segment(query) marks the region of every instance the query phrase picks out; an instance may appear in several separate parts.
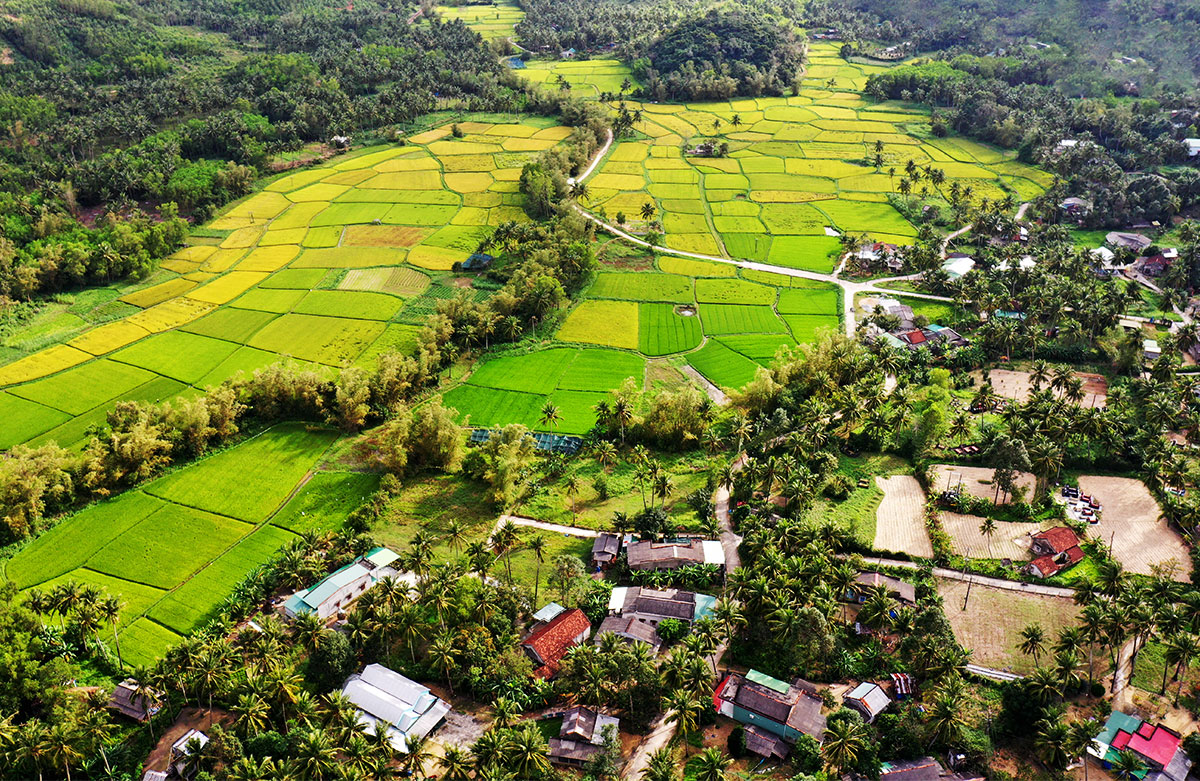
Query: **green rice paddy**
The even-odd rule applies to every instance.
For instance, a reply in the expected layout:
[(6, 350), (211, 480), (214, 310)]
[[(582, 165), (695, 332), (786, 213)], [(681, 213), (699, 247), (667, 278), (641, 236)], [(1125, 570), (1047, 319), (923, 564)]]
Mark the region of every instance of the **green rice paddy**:
[(99, 585), (123, 602), (121, 644), (126, 661), (135, 665), (153, 661), (169, 646), (210, 618), (236, 585), (299, 532), (330, 527), (375, 488), (377, 476), (319, 472), (308, 485), (302, 481), (337, 436), (335, 432), (294, 424), (281, 424), (249, 440), (115, 498), (92, 505), (64, 519), (16, 553), (5, 565), (4, 576), (21, 588), (48, 587), (68, 579)]

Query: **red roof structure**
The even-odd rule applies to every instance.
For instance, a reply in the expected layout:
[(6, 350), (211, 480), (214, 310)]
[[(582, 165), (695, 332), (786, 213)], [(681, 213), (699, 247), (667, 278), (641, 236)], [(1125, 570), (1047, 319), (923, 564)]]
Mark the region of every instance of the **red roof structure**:
[(924, 343), (926, 341), (926, 337), (922, 331), (918, 329), (917, 329), (905, 334), (903, 338), (910, 344), (915, 345)]
[(1078, 563), (1084, 557), (1084, 553), (1080, 547), (1076, 546), (1059, 554), (1053, 555), (1044, 555), (1033, 559), (1029, 565), (1031, 569), (1036, 569), (1042, 578), (1048, 578)]
[(1033, 541), (1043, 541), (1055, 554), (1065, 552), (1079, 545), (1079, 540), (1075, 532), (1065, 526), (1058, 526), (1033, 535)]
[(534, 671), (534, 676), (543, 679), (550, 679), (558, 672), (562, 659), (571, 648), (586, 639), (591, 630), (591, 623), (581, 609), (576, 608), (561, 614), (551, 621), (534, 632), (522, 642), (522, 646), (538, 665)]
[(1118, 750), (1129, 749), (1162, 766), (1168, 765), (1181, 745), (1181, 737), (1163, 726), (1143, 722), (1137, 731), (1131, 735), (1123, 731), (1119, 732), (1112, 745), (1118, 748), (1118, 742), (1122, 743)]

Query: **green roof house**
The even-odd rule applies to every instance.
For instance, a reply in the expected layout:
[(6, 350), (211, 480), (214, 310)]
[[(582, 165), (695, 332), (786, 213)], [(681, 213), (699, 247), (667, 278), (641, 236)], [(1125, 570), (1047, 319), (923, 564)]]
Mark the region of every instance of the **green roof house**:
[(302, 613), (314, 613), (322, 619), (328, 619), (340, 612), (384, 577), (394, 576), (398, 573), (392, 566), (399, 557), (395, 552), (383, 547), (377, 547), (366, 554), (332, 573), (313, 586), (295, 593), (283, 604), (286, 617), (293, 618)]

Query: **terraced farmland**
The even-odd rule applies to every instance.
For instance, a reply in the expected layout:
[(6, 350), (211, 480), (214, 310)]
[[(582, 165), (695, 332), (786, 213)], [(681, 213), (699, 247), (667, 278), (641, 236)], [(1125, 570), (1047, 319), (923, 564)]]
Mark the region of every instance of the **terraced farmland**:
[(291, 499), (291, 494), (337, 436), (336, 432), (285, 423), (243, 443), (110, 500), (98, 502), (65, 519), (20, 550), (5, 566), (4, 576), (21, 588), (49, 588), (67, 579), (100, 586), (125, 603), (119, 626), (124, 660), (134, 665), (152, 662), (169, 646), (207, 621), (239, 582), (300, 532), (337, 528), (346, 513), (375, 489), (377, 477), (350, 473), (319, 473)]
[(412, 137), (406, 146), (374, 147), (334, 159), (326, 165), (278, 177), (212, 221), (202, 235), (165, 262), (153, 281), (122, 294), (117, 302), (130, 315), (77, 334), (67, 341), (0, 366), (0, 409), (13, 422), (0, 432), (0, 449), (23, 443), (53, 441), (70, 448), (84, 445), (89, 426), (103, 422), (106, 412), (120, 400), (157, 401), (194, 394), (235, 374), (254, 370), (290, 357), (296, 364), (330, 372), (355, 363), (368, 363), (386, 349), (408, 349), (437, 300), (456, 296), (462, 288), (450, 285), (450, 267), (473, 253), (480, 240), (504, 220), (525, 220), (516, 181), (525, 162), (564, 139), (570, 131), (547, 120), (528, 119), (519, 124), (460, 122), (463, 138), (454, 138), (449, 124)]
[[(917, 231), (888, 202), (909, 162), (942, 170), (945, 179), (926, 193), (935, 199), (953, 187), (970, 188), (975, 198), (1027, 200), (1042, 192), (1052, 181), (1046, 173), (1014, 161), (1016, 156), (963, 138), (932, 138), (928, 113), (907, 105), (874, 102), (860, 94), (869, 75), (887, 67), (842, 61), (832, 43), (813, 43), (799, 95), (692, 104), (625, 101), (641, 117), (632, 136), (617, 143), (589, 182), (588, 208), (612, 218), (621, 212), (635, 232), (645, 223), (638, 214), (646, 202), (653, 205), (669, 248), (710, 255), (747, 259), (786, 267), (827, 273), (834, 268), (841, 233), (865, 234), (879, 241), (910, 244)], [(554, 86), (562, 76), (577, 94), (615, 92), (620, 87), (615, 65), (603, 60), (534, 63), (519, 72), (528, 79)], [(705, 139), (728, 145), (728, 157), (703, 157), (686, 151)], [(876, 143), (882, 144), (880, 165), (875, 165)]]

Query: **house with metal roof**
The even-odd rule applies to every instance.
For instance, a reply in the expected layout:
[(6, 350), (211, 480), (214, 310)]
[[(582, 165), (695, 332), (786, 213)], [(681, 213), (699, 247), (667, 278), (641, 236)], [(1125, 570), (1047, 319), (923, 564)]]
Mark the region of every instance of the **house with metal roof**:
[(550, 602), (533, 614), (532, 618), (535, 625), (548, 623), (566, 611), (566, 608), (554, 602)]
[(820, 742), (825, 732), (826, 718), (821, 712), (823, 704), (815, 685), (799, 679), (789, 684), (757, 671), (751, 670), (744, 676), (730, 672), (721, 682), (712, 696), (717, 712), (747, 726), (747, 747), (763, 757), (785, 757), (789, 747), (802, 735), (808, 735)]
[(339, 569), (311, 587), (295, 593), (283, 604), (284, 614), (291, 619), (303, 613), (315, 613), (320, 619), (327, 619), (342, 611), (381, 579), (398, 574), (393, 565), (399, 557), (395, 552), (383, 547), (377, 547), (349, 564)]
[(171, 745), (169, 763), (170, 769), (181, 778), (190, 778), (196, 771), (189, 769), (188, 759), (192, 754), (194, 749), (203, 748), (211, 741), (205, 733), (195, 729), (190, 729)]
[(639, 642), (644, 643), (650, 647), (653, 653), (657, 654), (663, 643), (654, 624), (640, 620), (634, 615), (612, 615), (605, 618), (600, 625), (593, 641), (593, 645), (601, 645), (604, 634), (613, 634), (630, 643)]
[(890, 706), (892, 701), (883, 689), (875, 683), (864, 681), (844, 696), (843, 700), (845, 705), (863, 715), (864, 719), (868, 724), (873, 723), (876, 717)]
[(1192, 762), (1182, 747), (1182, 739), (1179, 734), (1161, 725), (1154, 725), (1135, 716), (1114, 710), (1110, 715), (1103, 730), (1093, 740), (1088, 749), (1088, 754), (1096, 758), (1106, 770), (1115, 763), (1121, 752), (1128, 751), (1137, 756), (1146, 766), (1148, 770), (1142, 781), (1185, 781), (1190, 773)]
[(130, 678), (124, 680), (114, 688), (107, 707), (137, 721), (145, 721), (158, 712), (162, 708), (161, 693), (156, 692), (138, 691), (139, 685), (138, 681)]
[(594, 541), (592, 552), (592, 562), (595, 567), (603, 569), (608, 567), (616, 561), (621, 548), (621, 536), (616, 534), (604, 532), (599, 534)]
[(866, 600), (870, 590), (874, 587), (881, 586), (887, 589), (888, 595), (905, 605), (916, 605), (916, 588), (914, 584), (894, 577), (875, 572), (860, 572), (855, 578), (855, 584), (847, 596), (848, 600), (861, 603)]
[(362, 672), (349, 676), (342, 689), (342, 693), (357, 709), (359, 722), (370, 732), (385, 725), (390, 742), (394, 749), (401, 752), (407, 752), (409, 737), (424, 738), (440, 725), (450, 710), (450, 706), (431, 692), (428, 688), (380, 664), (370, 664)]
[(619, 731), (619, 719), (587, 707), (577, 706), (565, 711), (558, 738), (548, 740), (550, 761), (555, 763), (575, 767), (582, 767), (590, 759), (601, 751), (604, 743), (604, 728), (610, 726)]
[(724, 551), (719, 540), (707, 540), (695, 538), (684, 538), (660, 542), (654, 541), (632, 541), (626, 547), (629, 568), (633, 570), (671, 570), (692, 565), (710, 565), (723, 568), (725, 563)]
[(697, 621), (709, 615), (716, 603), (716, 597), (670, 588), (661, 590), (642, 587), (618, 587), (613, 589), (608, 606), (609, 615), (631, 617), (655, 626), (663, 619), (670, 618), (691, 622)]
[(957, 257), (953, 256), (949, 257), (942, 265), (942, 269), (950, 280), (961, 278), (971, 271), (975, 266), (975, 260), (968, 256), (962, 255)]

